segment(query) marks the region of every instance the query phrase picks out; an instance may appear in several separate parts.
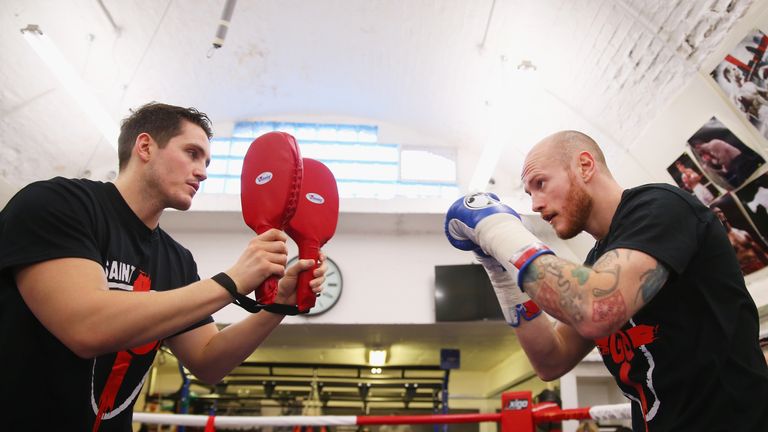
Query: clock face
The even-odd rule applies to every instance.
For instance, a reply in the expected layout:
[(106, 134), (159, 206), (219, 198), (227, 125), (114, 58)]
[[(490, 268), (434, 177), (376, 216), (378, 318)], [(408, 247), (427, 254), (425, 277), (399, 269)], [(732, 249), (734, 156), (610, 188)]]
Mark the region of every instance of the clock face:
[[(333, 307), (337, 302), (340, 296), (342, 289), (342, 276), (338, 266), (334, 261), (326, 256), (327, 269), (325, 275), (325, 283), (322, 285), (323, 289), (319, 297), (316, 298), (315, 306), (308, 311), (305, 316), (317, 315), (325, 312)], [(293, 257), (288, 261), (287, 266), (294, 264), (298, 259), (298, 257)]]

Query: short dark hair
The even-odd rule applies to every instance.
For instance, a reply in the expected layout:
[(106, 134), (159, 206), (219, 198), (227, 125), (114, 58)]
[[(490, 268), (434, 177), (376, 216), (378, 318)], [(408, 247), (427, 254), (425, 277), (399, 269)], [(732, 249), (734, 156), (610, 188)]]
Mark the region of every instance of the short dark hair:
[(208, 116), (194, 108), (187, 108), (155, 102), (150, 102), (138, 108), (122, 121), (120, 134), (118, 140), (118, 149), (119, 169), (121, 170), (128, 164), (136, 138), (143, 133), (148, 133), (158, 144), (161, 148), (165, 146), (171, 138), (181, 133), (182, 120), (188, 121), (202, 128), (210, 141), (213, 135), (211, 127), (211, 122)]

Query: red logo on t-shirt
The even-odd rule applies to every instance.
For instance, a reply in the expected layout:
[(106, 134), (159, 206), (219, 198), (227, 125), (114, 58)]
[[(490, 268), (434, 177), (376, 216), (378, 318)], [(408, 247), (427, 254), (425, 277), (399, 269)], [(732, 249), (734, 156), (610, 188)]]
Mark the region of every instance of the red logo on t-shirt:
[[(597, 339), (595, 342), (604, 358), (606, 363), (610, 362), (618, 366), (618, 379), (624, 384), (634, 389), (639, 400), (646, 423), (655, 415), (659, 402), (653, 390), (653, 382), (651, 374), (654, 366), (653, 357), (649, 351), (643, 347), (656, 340), (658, 332), (658, 326), (642, 325), (637, 325), (624, 330), (620, 330), (608, 337)], [(632, 371), (631, 363), (635, 357), (642, 353), (648, 361), (643, 363), (647, 377), (642, 382), (635, 382), (629, 377)]]
[[(134, 348), (119, 352), (116, 357), (109, 375), (102, 390), (99, 400), (98, 407), (92, 431), (94, 432), (98, 431), (102, 419), (106, 413), (114, 409), (115, 401), (117, 394), (129, 368), (134, 356), (139, 356), (147, 354), (158, 349), (161, 341), (154, 341)], [(145, 272), (141, 271), (133, 284), (133, 292), (149, 292), (151, 288), (151, 278)]]

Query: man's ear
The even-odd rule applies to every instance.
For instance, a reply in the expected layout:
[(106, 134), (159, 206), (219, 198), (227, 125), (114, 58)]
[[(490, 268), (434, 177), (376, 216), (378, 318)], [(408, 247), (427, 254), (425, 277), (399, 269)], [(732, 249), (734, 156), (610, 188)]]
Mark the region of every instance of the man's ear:
[(146, 163), (150, 160), (154, 151), (154, 141), (151, 136), (147, 133), (142, 133), (137, 136), (134, 146), (134, 149), (138, 156), (140, 160)]
[(578, 156), (577, 162), (578, 164), (578, 172), (580, 176), (584, 182), (589, 182), (596, 173), (596, 165), (595, 160), (593, 156), (590, 152), (586, 151), (581, 151)]

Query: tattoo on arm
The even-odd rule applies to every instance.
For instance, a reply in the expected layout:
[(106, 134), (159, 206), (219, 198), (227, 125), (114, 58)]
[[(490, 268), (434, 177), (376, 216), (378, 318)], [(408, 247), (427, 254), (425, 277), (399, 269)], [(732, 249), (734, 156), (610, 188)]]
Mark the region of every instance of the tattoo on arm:
[(573, 269), (571, 273), (576, 279), (579, 285), (584, 285), (587, 281), (589, 277), (590, 273), (590, 269), (585, 267), (581, 266)]
[(667, 280), (669, 273), (665, 266), (658, 262), (656, 267), (648, 270), (641, 275), (641, 284), (636, 297), (636, 303), (641, 301), (646, 305), (658, 292)]
[(617, 290), (618, 286), (621, 267), (619, 261), (621, 257), (617, 250), (610, 250), (597, 261), (592, 269), (595, 274), (592, 283), (596, 285), (598, 277), (602, 286), (592, 288), (592, 294), (596, 297), (605, 297), (610, 295)]
[[(573, 325), (585, 321), (591, 311), (592, 321), (619, 323), (627, 317), (623, 297), (619, 291), (619, 277), (621, 270), (621, 264), (627, 257), (614, 249), (601, 257), (594, 269), (586, 266), (574, 264), (553, 256), (543, 256), (530, 265), (524, 276), (526, 291), (549, 313), (559, 320)], [(584, 291), (585, 286), (589, 286), (589, 291)]]
[(554, 256), (542, 256), (529, 265), (524, 276), (524, 287), (527, 293), (549, 313), (561, 321), (573, 323), (584, 321), (584, 299), (579, 289), (582, 279), (585, 283), (589, 275), (583, 271), (581, 266), (577, 266)]
[[(572, 263), (552, 255), (543, 255), (529, 265), (524, 275), (524, 289), (543, 309), (560, 321), (573, 325), (591, 320), (596, 323), (605, 323), (612, 327), (618, 327), (627, 321), (629, 304), (620, 290), (620, 276), (625, 278), (635, 274), (630, 262), (640, 258), (630, 250), (619, 249), (609, 251), (599, 258), (592, 268)], [(653, 268), (649, 268), (640, 275), (640, 285), (635, 300), (636, 304), (647, 303), (656, 295), (668, 278), (668, 271), (663, 264), (657, 262)]]
[(597, 298), (593, 300), (593, 311), (592, 318), (593, 322), (608, 322), (613, 326), (618, 326), (622, 324), (626, 321), (626, 313), (627, 315), (624, 299), (620, 291), (617, 290), (614, 294), (599, 299)]

